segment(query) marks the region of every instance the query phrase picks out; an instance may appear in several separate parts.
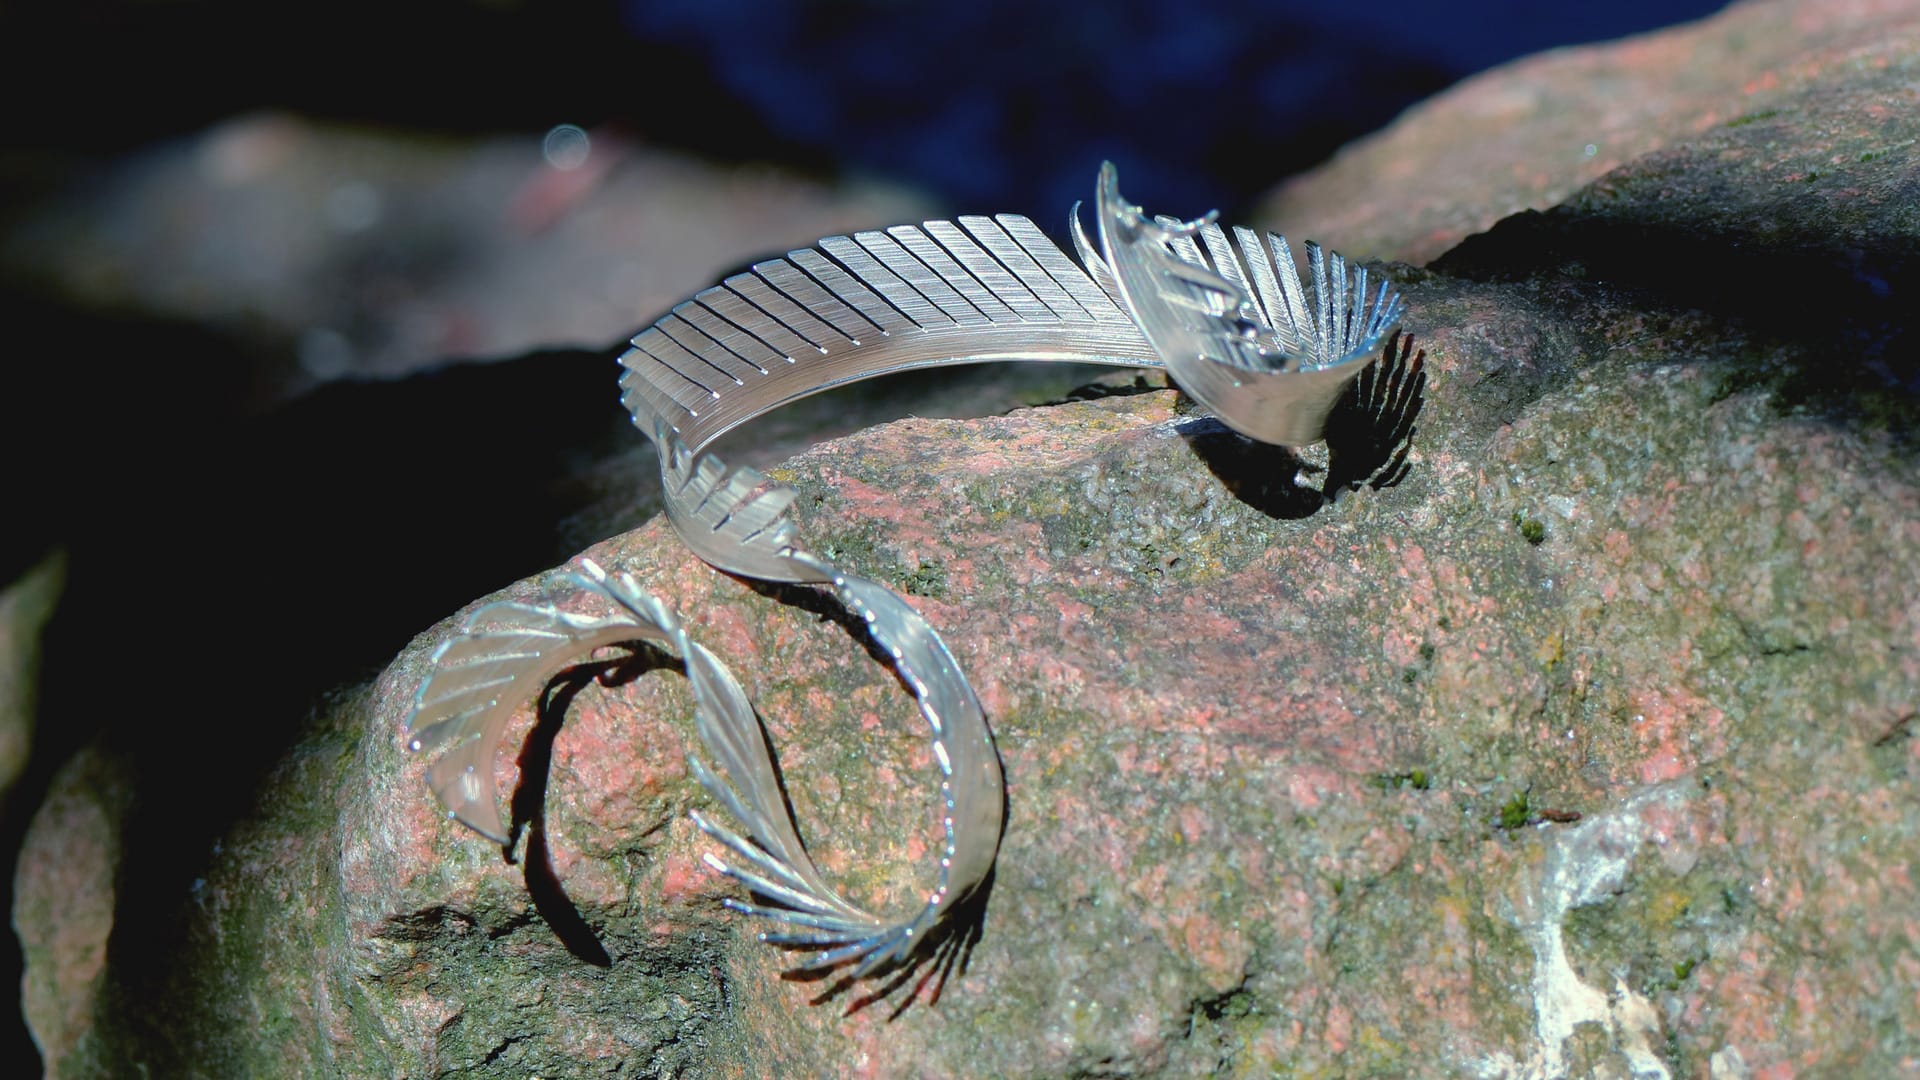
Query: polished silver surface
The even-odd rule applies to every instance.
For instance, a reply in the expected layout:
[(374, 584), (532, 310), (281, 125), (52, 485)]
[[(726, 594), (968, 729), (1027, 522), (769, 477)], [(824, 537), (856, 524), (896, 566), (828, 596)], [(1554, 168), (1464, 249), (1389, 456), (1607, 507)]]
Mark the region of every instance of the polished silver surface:
[(764, 731), (747, 696), (723, 663), (688, 636), (672, 612), (625, 573), (612, 577), (587, 558), (572, 579), (586, 592), (613, 603), (612, 614), (595, 616), (565, 611), (553, 604), (496, 603), (484, 606), (436, 650), (409, 722), (409, 750), (438, 755), (428, 769), (428, 783), (452, 817), (499, 844), (511, 843), (500, 816), (492, 765), (502, 732), (515, 713), (558, 672), (603, 647), (650, 640), (682, 658), (695, 696), (697, 733), (716, 770), (689, 753), (689, 769), (744, 830), (744, 835), (696, 811), (692, 820), (732, 852), (733, 859), (706, 856), (709, 866), (739, 881), (764, 902), (727, 901), (729, 908), (784, 924), (786, 929), (759, 934), (765, 942), (816, 950), (796, 971), (848, 966), (850, 978), (892, 969), (939, 946), (942, 919), (977, 890), (993, 868), (1002, 829), (1004, 779), (984, 711), (938, 634), (898, 596), (877, 582), (846, 573), (794, 543), (783, 512), (792, 495), (749, 469), (727, 469), (710, 454), (694, 459), (668, 435), (671, 486), (675, 525), (698, 552), (715, 554), (715, 565), (771, 580), (826, 584), (857, 619), (914, 697), (932, 732), (940, 789), (944, 841), (935, 864), (935, 885), (921, 906), (892, 916), (875, 915), (842, 898), (821, 876), (791, 819)]
[(1285, 238), (1270, 233), (1266, 247), (1251, 229), (1234, 229), (1238, 252), (1211, 218), (1184, 224), (1164, 217), (1153, 221), (1119, 194), (1115, 169), (1103, 165), (1097, 192), (1097, 216), (1102, 244), (1125, 304), (1179, 386), (1236, 431), (1262, 442), (1298, 446), (1321, 439), (1329, 413), (1398, 318), (1402, 303), (1384, 280), (1370, 296), (1368, 272), (1310, 243), (1311, 292), (1304, 288)]
[(816, 970), (848, 964), (853, 978), (896, 967), (941, 945), (940, 929), (947, 912), (974, 893), (992, 871), (1003, 825), (1004, 777), (983, 708), (950, 653), (933, 628), (899, 596), (876, 582), (840, 570), (796, 541), (784, 514), (794, 495), (747, 468), (728, 469), (711, 454), (695, 455), (663, 424), (657, 427), (670, 520), (689, 546), (716, 567), (762, 580), (827, 585), (885, 655), (930, 727), (940, 783), (944, 841), (934, 864), (936, 884), (919, 908), (890, 917), (873, 915), (845, 901), (823, 882), (796, 834), (760, 727), (744, 697), (697, 696), (700, 735), (735, 786), (730, 788), (693, 761), (694, 772), (748, 833), (752, 843), (698, 812), (695, 823), (733, 851), (733, 861), (708, 856), (708, 863), (773, 903), (727, 902), (733, 909), (787, 925), (788, 929), (759, 935), (769, 943), (819, 949), (795, 970)]
[(1071, 222), (1078, 264), (1022, 216), (969, 217), (835, 237), (755, 266), (682, 303), (637, 336), (623, 357), (623, 400), (644, 433), (662, 419), (696, 455), (725, 432), (789, 402), (852, 382), (924, 367), (1000, 361), (1069, 362), (1166, 369), (1179, 386), (1237, 431), (1264, 442), (1297, 446), (1321, 439), (1327, 415), (1401, 313), (1401, 304), (1388, 283), (1309, 242), (1309, 280), (1304, 286), (1285, 238), (1236, 228), (1232, 241), (1210, 220), (1184, 225), (1170, 218), (1151, 219), (1121, 197), (1112, 165), (1101, 170), (1095, 199), (1099, 250), (1087, 239), (1076, 205)]
[(624, 356), (623, 399), (642, 431), (651, 433), (651, 419), (663, 418), (695, 454), (728, 430), (782, 405), (840, 385), (917, 368), (1011, 360), (1159, 366), (1156, 353), (1118, 303), (1024, 217), (1000, 214), (822, 239), (818, 247), (760, 263), (683, 303), (635, 338)]
[(584, 576), (576, 580), (616, 605), (612, 615), (592, 616), (565, 611), (552, 604), (495, 603), (482, 606), (467, 618), (461, 633), (442, 642), (431, 656), (431, 674), (417, 691), (407, 726), (407, 747), (411, 752), (435, 755), (427, 771), (427, 782), (450, 816), (499, 844), (511, 842), (499, 811), (499, 795), (493, 773), (498, 742), (507, 724), (556, 674), (600, 648), (645, 640), (664, 646), (693, 664), (678, 620), (660, 601), (642, 591), (627, 573), (610, 579), (591, 560), (583, 560)]
[[(878, 916), (845, 901), (825, 881), (800, 840), (753, 707), (731, 673), (628, 575), (610, 577), (586, 559), (575, 583), (615, 609), (600, 617), (569, 613), (552, 604), (488, 604), (437, 650), (408, 726), (411, 750), (437, 754), (427, 780), (452, 817), (506, 844), (491, 767), (505, 723), (560, 670), (596, 648), (636, 640), (653, 641), (682, 656), (695, 692), (697, 734), (716, 768), (690, 758), (691, 769), (744, 832), (697, 812), (693, 820), (731, 854), (707, 860), (755, 897), (728, 906), (781, 925), (761, 940), (811, 950), (797, 971), (845, 966), (853, 978), (916, 963), (953, 937), (949, 914), (990, 880), (1004, 821), (1004, 777), (987, 720), (974, 691), (934, 629), (898, 595), (805, 549), (786, 516), (795, 494), (749, 469), (730, 469), (705, 449), (720, 435), (787, 402), (854, 381), (922, 367), (1002, 360), (1078, 362), (1161, 368), (1231, 428), (1260, 441), (1296, 445), (1321, 439), (1331, 411), (1399, 315), (1401, 303), (1384, 281), (1372, 292), (1368, 273), (1308, 244), (1309, 282), (1303, 284), (1285, 239), (1236, 228), (1232, 240), (1209, 218), (1190, 224), (1151, 218), (1120, 196), (1114, 168), (1105, 165), (1095, 192), (1097, 251), (1075, 209), (1070, 223), (1078, 264), (1023, 217), (969, 217), (835, 237), (762, 263), (684, 302), (637, 336), (623, 358), (622, 397), (637, 427), (657, 444), (670, 522), (688, 547), (716, 568), (757, 580), (830, 589), (890, 661), (932, 730), (945, 833), (928, 898), (910, 911)], [(1419, 391), (1404, 358), (1372, 409), (1410, 417), (1405, 396)]]

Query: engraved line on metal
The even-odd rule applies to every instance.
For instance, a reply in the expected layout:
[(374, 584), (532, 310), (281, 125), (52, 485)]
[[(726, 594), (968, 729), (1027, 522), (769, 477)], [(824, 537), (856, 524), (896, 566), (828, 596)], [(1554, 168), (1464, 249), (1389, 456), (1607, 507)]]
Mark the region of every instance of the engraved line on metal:
[(817, 352), (825, 353), (829, 346), (844, 340), (859, 344), (860, 336), (878, 334), (879, 328), (828, 294), (798, 269), (784, 260), (772, 260), (754, 265), (752, 274), (736, 275), (727, 282), (741, 297), (762, 310)]
[(1200, 235), (1211, 258), (1211, 265), (1214, 270), (1240, 290), (1247, 299), (1247, 304), (1255, 313), (1255, 318), (1264, 328), (1271, 329), (1271, 319), (1254, 287), (1249, 282), (1222, 229), (1215, 223), (1209, 223), (1202, 228)]
[(986, 325), (991, 321), (962, 297), (930, 267), (897, 244), (883, 232), (862, 232), (855, 235), (856, 242), (871, 255), (878, 259), (915, 291), (925, 298), (957, 325)]
[(934, 272), (974, 310), (991, 323), (1004, 323), (1020, 321), (1010, 308), (992, 295), (991, 291), (926, 232), (912, 226), (895, 226), (886, 232), (911, 255)]
[(1055, 281), (1077, 301), (1092, 319), (1097, 321), (1127, 317), (1085, 273), (1077, 267), (1028, 219), (1014, 215), (998, 215), (996, 219)]
[(1087, 321), (1092, 317), (1033, 257), (1024, 247), (991, 218), (982, 216), (964, 216), (959, 219), (959, 224), (1026, 285), (1054, 316), (1071, 321)]
[[(743, 372), (734, 368), (747, 366), (723, 350), (717, 350), (711, 338), (684, 320), (677, 309), (657, 321), (655, 325), (686, 352), (734, 385), (744, 385)], [(755, 372), (764, 374), (763, 369)]]
[[(912, 319), (870, 290), (819, 251), (802, 249), (789, 253), (790, 262), (846, 305), (857, 311), (883, 334), (915, 325)], [(852, 245), (845, 237), (832, 237), (822, 240), (823, 249), (830, 240)]]
[(830, 237), (822, 240), (820, 247), (875, 291), (919, 329), (953, 324), (954, 320), (911, 284), (903, 280), (865, 250), (857, 241), (847, 237)]
[(720, 384), (712, 375), (717, 372), (712, 366), (685, 350), (657, 322), (647, 335), (648, 339), (642, 348), (663, 365), (676, 372), (704, 392), (708, 400), (717, 398), (716, 386)]
[(924, 224), (927, 233), (947, 250), (991, 294), (1000, 298), (1015, 318), (1025, 322), (1051, 317), (1052, 311), (1013, 271), (967, 237), (959, 226), (947, 221), (931, 221)]
[(737, 275), (722, 286), (716, 286), (702, 292), (695, 298), (706, 308), (752, 335), (788, 364), (796, 363), (796, 354), (825, 352), (819, 346), (807, 340), (777, 316), (739, 292), (736, 282), (742, 279), (754, 281), (765, 292), (769, 287), (753, 275)]
[(694, 326), (717, 345), (752, 367), (757, 374), (764, 375), (769, 373), (769, 364), (778, 365), (787, 359), (783, 354), (772, 349), (761, 339), (714, 312), (696, 298), (676, 306), (672, 313)]
[[(1011, 307), (993, 292), (965, 261), (940, 238), (939, 233), (942, 227), (964, 247), (972, 248), (971, 243), (959, 236), (950, 222), (928, 221), (920, 227), (900, 226), (889, 229), (887, 233), (917, 258), (935, 271), (970, 304), (993, 323), (1021, 322)], [(1016, 292), (1025, 292), (1015, 281), (1012, 286)]]

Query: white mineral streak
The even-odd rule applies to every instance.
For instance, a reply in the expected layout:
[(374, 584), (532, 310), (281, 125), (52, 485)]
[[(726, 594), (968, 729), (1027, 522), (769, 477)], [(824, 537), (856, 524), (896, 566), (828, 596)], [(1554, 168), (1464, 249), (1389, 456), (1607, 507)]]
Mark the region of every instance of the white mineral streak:
[(1751, 1073), (1738, 1049), (1732, 1046), (1727, 1046), (1714, 1053), (1709, 1060), (1709, 1080), (1749, 1080)]
[(1701, 792), (1696, 781), (1685, 779), (1644, 789), (1614, 809), (1573, 827), (1548, 831), (1539, 879), (1519, 886), (1513, 916), (1531, 943), (1536, 958), (1531, 986), (1536, 1015), (1536, 1043), (1519, 1057), (1496, 1053), (1475, 1064), (1474, 1072), (1485, 1080), (1562, 1080), (1569, 1077), (1564, 1044), (1580, 1025), (1595, 1024), (1607, 1034), (1614, 1058), (1597, 1074), (1629, 1080), (1671, 1080), (1670, 1070), (1653, 1048), (1663, 1042), (1658, 1014), (1652, 1003), (1616, 976), (1611, 993), (1581, 981), (1568, 956), (1561, 928), (1569, 911), (1601, 902), (1622, 891), (1635, 854), (1646, 843), (1655, 843), (1670, 867), (1683, 873), (1694, 857), (1689, 840), (1664, 831)]

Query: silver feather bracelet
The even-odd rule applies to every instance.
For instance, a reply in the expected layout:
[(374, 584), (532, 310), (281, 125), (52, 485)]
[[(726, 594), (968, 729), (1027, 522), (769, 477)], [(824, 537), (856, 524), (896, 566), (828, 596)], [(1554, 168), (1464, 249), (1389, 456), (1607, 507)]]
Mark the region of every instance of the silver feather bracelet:
[[(1114, 166), (1102, 165), (1096, 189), (1097, 249), (1074, 206), (1070, 223), (1078, 264), (1023, 216), (968, 217), (823, 239), (818, 246), (761, 263), (683, 302), (636, 337), (623, 357), (623, 402), (659, 451), (669, 520), (682, 540), (711, 566), (749, 579), (827, 587), (865, 626), (927, 719), (941, 776), (944, 836), (934, 889), (915, 911), (884, 917), (846, 900), (824, 880), (792, 821), (764, 735), (744, 690), (717, 657), (690, 639), (675, 614), (626, 574), (611, 575), (584, 558), (572, 581), (611, 608), (606, 616), (575, 615), (551, 604), (486, 604), (436, 650), (408, 722), (407, 749), (432, 756), (426, 780), (450, 816), (499, 844), (510, 844), (491, 768), (506, 723), (560, 671), (601, 647), (647, 640), (680, 656), (694, 693), (697, 732), (713, 767), (689, 754), (690, 770), (738, 824), (738, 831), (696, 811), (692, 820), (729, 852), (705, 861), (746, 888), (752, 900), (726, 900), (732, 909), (779, 924), (759, 939), (809, 951), (798, 972), (842, 967), (852, 979), (912, 966), (952, 944), (952, 913), (990, 881), (1004, 824), (1005, 780), (991, 731), (975, 693), (935, 630), (898, 595), (805, 549), (784, 515), (796, 495), (747, 468), (730, 469), (705, 449), (722, 434), (784, 404), (847, 383), (922, 367), (1014, 360), (1158, 368), (1231, 429), (1260, 442), (1297, 447), (1323, 438), (1330, 414), (1398, 319), (1403, 305), (1389, 284), (1310, 243), (1305, 286), (1284, 238), (1200, 221), (1152, 218), (1120, 197)], [(1405, 349), (1399, 373), (1365, 391), (1405, 399)]]

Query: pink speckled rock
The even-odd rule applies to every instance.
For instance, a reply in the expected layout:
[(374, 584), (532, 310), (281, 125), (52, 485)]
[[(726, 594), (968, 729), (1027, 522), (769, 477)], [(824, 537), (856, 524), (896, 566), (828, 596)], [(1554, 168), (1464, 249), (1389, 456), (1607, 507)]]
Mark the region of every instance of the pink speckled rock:
[[(712, 809), (680, 757), (692, 737), (687, 690), (672, 670), (565, 687), (546, 766), (531, 706), (495, 767), (505, 790), (546, 779), (543, 826), (552, 875), (530, 874), (440, 815), (399, 739), (411, 698), (454, 617), (418, 638), (371, 687), (335, 704), (265, 789), (264, 809), (222, 844), (189, 901), (172, 984), (132, 1008), (114, 997), (112, 965), (68, 1072), (392, 1075), (1705, 1077), (1894, 1076), (1920, 1071), (1920, 562), (1911, 297), (1920, 289), (1920, 47), (1891, 36), (1771, 98), (1775, 116), (1724, 125), (1628, 163), (1547, 213), (1519, 215), (1402, 282), (1432, 380), (1407, 482), (1327, 504), (1285, 492), (1317, 463), (1240, 445), (1159, 389), (972, 421), (903, 420), (821, 445), (778, 467), (809, 545), (908, 594), (944, 636), (989, 710), (1009, 780), (1009, 824), (977, 947), (936, 1004), (857, 1010), (779, 975), (786, 959), (725, 910), (687, 809)], [(917, 898), (934, 821), (933, 766), (910, 701), (834, 624), (699, 565), (658, 520), (586, 553), (635, 575), (684, 614), (695, 637), (729, 662), (766, 717), (808, 842), (852, 896), (887, 907)], [(503, 594), (576, 602), (558, 569)], [(16, 918), (40, 932), (64, 916), (44, 906)]]
[(122, 860), (120, 827), (128, 806), (126, 770), (92, 751), (84, 751), (62, 770), (52, 795), (39, 807), (23, 845), (58, 856), (22, 860), (15, 874), (13, 923), (19, 935), (27, 973), (22, 986), (22, 1007), (49, 1075), (85, 1075), (98, 1060), (101, 1016), (108, 980), (108, 945), (119, 893), (114, 878)]
[(1623, 164), (1749, 116), (1772, 116), (1812, 85), (1831, 81), (1861, 59), (1920, 32), (1920, 5), (1906, 0), (1748, 0), (1688, 27), (1658, 31), (1606, 45), (1554, 50), (1502, 65), (1411, 108), (1388, 128), (1344, 147), (1327, 165), (1284, 183), (1269, 196), (1257, 215), (1264, 224), (1290, 236), (1312, 237), (1355, 257), (1427, 263), (1470, 235), (1517, 211), (1548, 208)]
[[(1727, 365), (1668, 365), (1641, 353), (1594, 361), (1501, 426), (1474, 431), (1469, 373), (1497, 356), (1451, 326), (1433, 328), (1433, 415), (1413, 480), (1294, 520), (1273, 520), (1229, 495), (1187, 442), (1198, 426), (1163, 391), (968, 422), (904, 421), (821, 447), (786, 466), (811, 541), (910, 593), (948, 638), (991, 711), (1008, 769), (1012, 815), (982, 942), (939, 1003), (901, 1016), (804, 1004), (817, 989), (778, 980), (781, 959), (715, 908), (726, 888), (697, 864), (707, 846), (683, 815), (706, 801), (680, 765), (689, 703), (676, 675), (580, 691), (555, 744), (546, 812), (556, 874), (613, 960), (604, 970), (572, 957), (533, 911), (519, 871), (436, 812), (394, 736), (435, 634), (410, 649), (372, 692), (356, 772), (372, 781), (344, 804), (338, 909), (357, 974), (340, 982), (338, 1062), (350, 1072), (549, 1071), (572, 1059), (616, 1069), (645, 1050), (704, 1075), (1176, 1075), (1325, 1069), (1401, 1075), (1735, 1075), (1824, 1066), (1873, 1074), (1911, 1064), (1917, 834), (1912, 712), (1915, 571), (1899, 554), (1920, 529), (1920, 490), (1884, 441), (1774, 414), (1758, 392), (1723, 395)], [(633, 571), (690, 616), (699, 639), (733, 662), (768, 720), (808, 836), (853, 893), (880, 903), (910, 903), (931, 823), (930, 763), (908, 703), (836, 628), (692, 563), (659, 523), (589, 552)], [(1493, 308), (1482, 327), (1497, 337), (1546, 328), (1539, 316)], [(1416, 311), (1445, 310), (1469, 286), (1416, 284)]]

